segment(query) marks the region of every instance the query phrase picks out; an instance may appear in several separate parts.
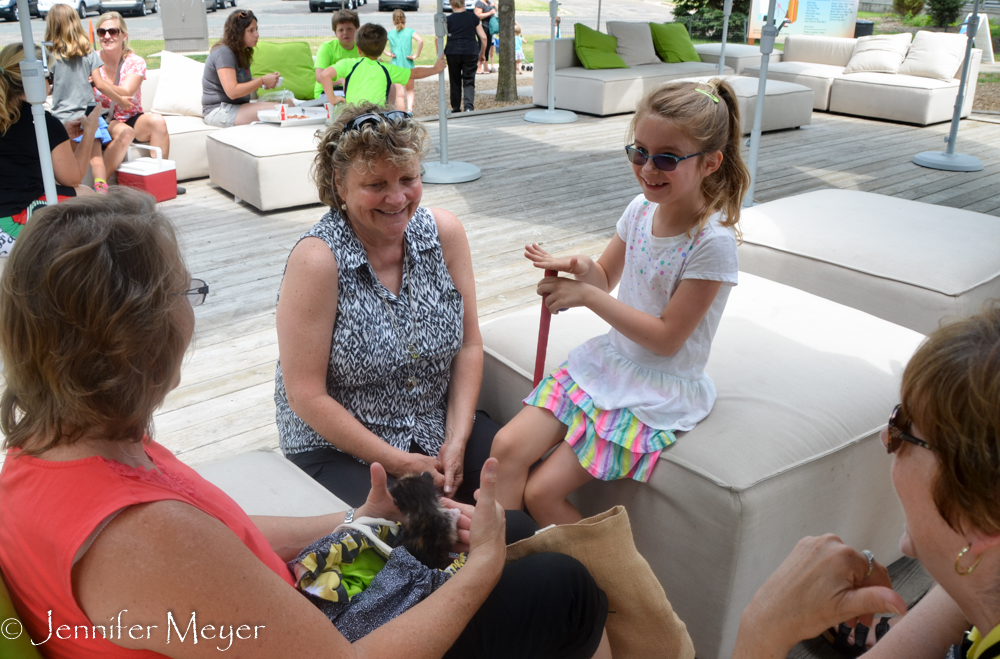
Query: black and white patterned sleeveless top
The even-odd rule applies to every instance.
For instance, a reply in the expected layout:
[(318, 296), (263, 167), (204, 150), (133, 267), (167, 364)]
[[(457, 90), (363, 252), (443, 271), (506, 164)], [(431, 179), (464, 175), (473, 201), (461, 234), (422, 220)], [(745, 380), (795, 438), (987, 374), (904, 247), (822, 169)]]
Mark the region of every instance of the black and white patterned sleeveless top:
[[(330, 248), (338, 264), (339, 294), (327, 375), (327, 392), (369, 430), (396, 448), (408, 452), (411, 438), (431, 456), (437, 456), (445, 436), (446, 405), (452, 360), (462, 346), (463, 300), (446, 267), (434, 217), (426, 208), (420, 207), (408, 224), (404, 236), (409, 278), (404, 267), (402, 286), (398, 298), (382, 285), (370, 264), (365, 249), (348, 222), (336, 211), (331, 211), (299, 239), (311, 237), (321, 238)], [(279, 360), (276, 372), (276, 418), (282, 452), (287, 455), (319, 448), (333, 447), (289, 407)], [(413, 360), (403, 346), (409, 340), (412, 324), (410, 294), (416, 301), (415, 335), (419, 356), (412, 368), (418, 385), (409, 392), (405, 386)], [(389, 308), (396, 317), (395, 328), (388, 314)]]

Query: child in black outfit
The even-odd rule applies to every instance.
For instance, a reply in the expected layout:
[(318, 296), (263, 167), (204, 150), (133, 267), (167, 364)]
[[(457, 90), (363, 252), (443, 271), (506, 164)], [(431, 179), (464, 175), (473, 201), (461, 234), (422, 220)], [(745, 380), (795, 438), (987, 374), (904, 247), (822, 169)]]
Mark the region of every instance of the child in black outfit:
[(476, 67), (485, 61), (485, 55), (488, 38), (475, 14), (465, 11), (464, 0), (449, 0), (453, 12), (446, 18), (448, 37), (444, 52), (448, 63), (451, 107), (453, 112), (461, 111), (463, 91), (464, 91), (464, 111), (472, 111), (474, 107)]

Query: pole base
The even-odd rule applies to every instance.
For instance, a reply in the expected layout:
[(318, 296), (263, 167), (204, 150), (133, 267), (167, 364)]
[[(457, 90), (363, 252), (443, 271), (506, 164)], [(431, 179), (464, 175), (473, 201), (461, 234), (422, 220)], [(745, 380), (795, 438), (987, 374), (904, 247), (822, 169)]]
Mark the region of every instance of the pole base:
[(438, 162), (430, 162), (424, 163), (424, 171), (421, 177), (423, 183), (438, 184), (449, 184), (469, 182), (479, 179), (482, 174), (480, 168), (468, 163), (452, 161), (445, 164)]
[(527, 112), (524, 116), (525, 121), (544, 124), (559, 124), (572, 123), (578, 121), (578, 117), (574, 112), (566, 110), (548, 109), (544, 110), (535, 110)]
[(927, 151), (919, 153), (912, 160), (917, 165), (938, 170), (962, 172), (973, 172), (982, 170), (984, 166), (982, 161), (973, 156), (957, 153), (950, 154), (946, 152)]

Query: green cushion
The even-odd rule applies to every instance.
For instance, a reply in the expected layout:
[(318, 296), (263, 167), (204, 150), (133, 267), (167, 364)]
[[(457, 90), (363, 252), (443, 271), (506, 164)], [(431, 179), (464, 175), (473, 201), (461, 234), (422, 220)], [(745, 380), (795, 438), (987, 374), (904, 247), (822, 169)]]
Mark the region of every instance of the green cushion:
[[(19, 659), (42, 659), (40, 652), (31, 643), (27, 632), (21, 624), (18, 617), (0, 574), (0, 624), (4, 625), (3, 630), (4, 634), (0, 635), (0, 657), (15, 657)], [(19, 633), (17, 637), (12, 640), (7, 637)]]
[[(283, 86), (278, 88), (291, 91), (297, 99), (310, 100), (315, 98), (314, 87), (316, 80), (314, 66), (310, 46), (304, 42), (278, 43), (267, 43), (259, 42), (254, 49), (251, 73), (255, 78), (278, 70), (284, 79)], [(257, 94), (261, 95), (269, 91), (261, 89)]]
[(667, 23), (661, 24), (651, 23), (650, 27), (655, 49), (661, 60), (671, 63), (690, 61), (702, 61), (696, 51), (685, 26), (680, 23)]
[(615, 37), (601, 33), (578, 23), (575, 27), (574, 46), (577, 56), (586, 69), (597, 69), (628, 68), (628, 64), (616, 53), (617, 41)]

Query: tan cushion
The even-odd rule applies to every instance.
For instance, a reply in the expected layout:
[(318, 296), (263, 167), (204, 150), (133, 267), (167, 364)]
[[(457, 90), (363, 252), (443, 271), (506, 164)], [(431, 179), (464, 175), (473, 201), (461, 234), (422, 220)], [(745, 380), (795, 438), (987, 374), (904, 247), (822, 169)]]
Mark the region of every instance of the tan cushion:
[[(709, 416), (662, 453), (649, 481), (592, 482), (572, 497), (585, 517), (620, 503), (628, 509), (638, 550), (650, 564), (691, 635), (699, 659), (730, 658), (741, 613), (757, 589), (803, 535), (835, 532), (850, 546), (870, 549), (885, 564), (898, 558), (903, 516), (888, 473), (889, 462), (877, 435), (899, 397), (899, 373), (922, 338), (921, 334), (810, 294), (741, 272), (718, 328), (706, 370), (718, 388), (718, 400)], [(486, 359), (480, 404), (497, 420), (505, 422), (521, 408), (520, 398), (530, 392), (539, 313), (535, 306), (482, 325)], [(558, 366), (572, 348), (607, 329), (607, 325), (587, 309), (573, 309), (552, 318), (547, 366)]]
[(902, 74), (932, 78), (947, 81), (955, 78), (964, 59), (967, 40), (966, 35), (930, 32), (921, 30), (917, 33), (903, 62), (898, 71)]
[(740, 249), (740, 268), (816, 294), (924, 333), (932, 332), (943, 318), (968, 315), (977, 311), (985, 300), (1000, 296), (1000, 222), (993, 216), (870, 193), (846, 190), (821, 190), (761, 204), (744, 210), (741, 219), (745, 240)]
[(844, 74), (868, 72), (896, 73), (903, 61), (912, 38), (908, 32), (894, 35), (877, 35), (858, 38), (851, 59), (845, 68)]
[(805, 35), (788, 35), (785, 40), (782, 62), (799, 61), (843, 67), (847, 65), (854, 51), (855, 39), (836, 37)]
[(202, 88), (201, 83), (205, 65), (187, 57), (163, 50), (161, 54), (161, 67), (157, 91), (151, 111), (166, 115), (170, 114), (194, 117), (202, 117)]
[(661, 62), (655, 51), (649, 24), (645, 22), (640, 23), (632, 22), (608, 21), (607, 30), (609, 34), (617, 38), (616, 52), (630, 67), (648, 64), (657, 64)]

